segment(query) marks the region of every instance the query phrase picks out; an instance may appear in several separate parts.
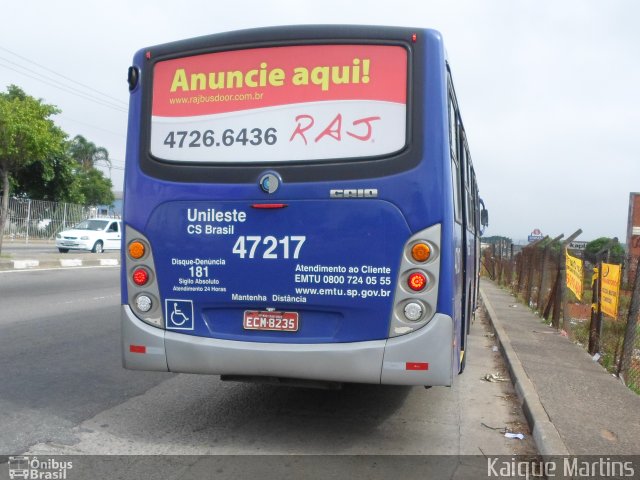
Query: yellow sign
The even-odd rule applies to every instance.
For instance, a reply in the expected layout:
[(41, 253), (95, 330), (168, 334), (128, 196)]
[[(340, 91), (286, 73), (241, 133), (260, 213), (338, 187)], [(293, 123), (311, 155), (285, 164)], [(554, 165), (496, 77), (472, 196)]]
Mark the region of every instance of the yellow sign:
[(601, 302), (601, 311), (610, 317), (617, 318), (621, 272), (621, 266), (612, 264), (602, 263), (602, 279), (600, 296)]
[(574, 293), (578, 300), (582, 300), (583, 286), (583, 264), (582, 260), (572, 256), (567, 251), (566, 256), (566, 277), (567, 287)]

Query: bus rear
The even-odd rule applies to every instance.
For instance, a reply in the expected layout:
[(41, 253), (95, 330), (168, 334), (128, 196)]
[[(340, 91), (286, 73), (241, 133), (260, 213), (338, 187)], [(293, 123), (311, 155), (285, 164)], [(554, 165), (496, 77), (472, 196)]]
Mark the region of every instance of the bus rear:
[(447, 80), (442, 42), (438, 32), (398, 28), (329, 26), (261, 29), (220, 34), (139, 50), (128, 75), (131, 93), (125, 185), (122, 285), (122, 342), (124, 367), (132, 369), (225, 375), (234, 378), (267, 378), (414, 385), (450, 385), (460, 366), (460, 321), (454, 318), (456, 291), (455, 251), (460, 242), (453, 227), (453, 199), (447, 113)]

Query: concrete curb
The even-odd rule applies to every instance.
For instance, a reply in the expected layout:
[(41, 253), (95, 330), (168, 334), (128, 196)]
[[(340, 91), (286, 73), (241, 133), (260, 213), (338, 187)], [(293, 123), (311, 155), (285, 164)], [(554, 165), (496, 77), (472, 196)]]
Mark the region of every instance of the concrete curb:
[(43, 261), (32, 259), (9, 260), (0, 262), (0, 271), (23, 270), (34, 270), (46, 268), (65, 268), (101, 266), (119, 266), (121, 262), (117, 259), (94, 259), (86, 260), (75, 258), (64, 258), (66, 259), (48, 260)]
[(542, 404), (535, 388), (525, 371), (517, 355), (512, 346), (509, 338), (485, 293), (480, 286), (480, 294), (498, 342), (498, 346), (507, 364), (512, 381), (540, 454), (544, 457), (570, 456), (570, 452), (548, 415)]

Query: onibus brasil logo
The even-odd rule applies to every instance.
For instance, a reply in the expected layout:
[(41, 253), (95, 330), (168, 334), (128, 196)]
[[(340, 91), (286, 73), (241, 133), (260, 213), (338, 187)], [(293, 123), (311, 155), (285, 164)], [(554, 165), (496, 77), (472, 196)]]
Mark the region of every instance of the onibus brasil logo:
[(51, 458), (41, 460), (36, 457), (22, 456), (10, 456), (8, 460), (9, 476), (10, 479), (54, 480), (63, 480), (67, 479), (67, 471), (73, 468), (72, 461), (62, 461)]

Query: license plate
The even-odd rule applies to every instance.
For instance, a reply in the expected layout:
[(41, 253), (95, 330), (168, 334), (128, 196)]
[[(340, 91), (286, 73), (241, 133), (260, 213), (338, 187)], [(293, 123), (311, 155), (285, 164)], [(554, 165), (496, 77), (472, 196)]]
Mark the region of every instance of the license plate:
[(298, 331), (299, 321), (299, 314), (295, 312), (256, 311), (244, 311), (243, 329), (248, 330), (277, 331), (294, 332)]

